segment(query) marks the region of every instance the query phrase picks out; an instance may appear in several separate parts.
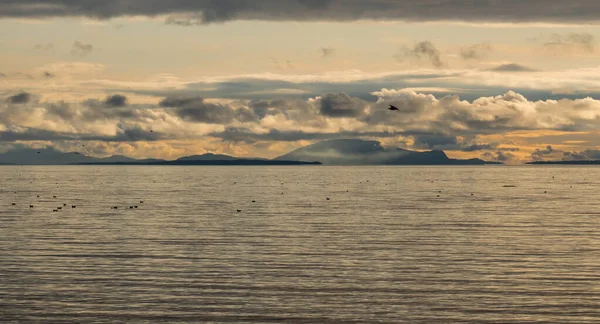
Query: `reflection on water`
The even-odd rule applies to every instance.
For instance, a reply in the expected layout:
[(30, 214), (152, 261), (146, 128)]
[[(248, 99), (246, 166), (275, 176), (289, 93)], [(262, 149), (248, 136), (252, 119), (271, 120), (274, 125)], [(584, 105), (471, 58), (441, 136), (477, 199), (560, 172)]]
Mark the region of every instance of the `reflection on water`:
[(40, 322), (109, 322), (122, 321), (244, 323), (290, 323), (600, 323), (600, 206), (598, 194), (600, 167), (106, 167), (76, 166), (72, 167), (0, 167), (0, 317), (5, 321)]

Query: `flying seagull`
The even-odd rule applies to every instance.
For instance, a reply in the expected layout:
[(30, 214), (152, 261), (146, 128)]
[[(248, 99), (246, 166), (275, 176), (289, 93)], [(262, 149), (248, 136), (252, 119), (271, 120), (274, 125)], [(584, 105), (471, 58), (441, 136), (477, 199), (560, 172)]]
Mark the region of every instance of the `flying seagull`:
[(399, 111), (399, 110), (396, 106), (392, 105), (389, 106), (391, 107), (387, 108), (392, 111)]

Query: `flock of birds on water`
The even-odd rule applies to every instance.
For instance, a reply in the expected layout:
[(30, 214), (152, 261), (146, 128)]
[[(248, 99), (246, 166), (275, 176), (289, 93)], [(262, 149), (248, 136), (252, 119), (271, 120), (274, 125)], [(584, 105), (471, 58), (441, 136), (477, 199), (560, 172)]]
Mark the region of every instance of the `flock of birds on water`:
[[(70, 204), (64, 203), (63, 202), (61, 206), (60, 204), (56, 207), (52, 207), (52, 212), (59, 212), (65, 209), (68, 209), (69, 205)], [(137, 204), (133, 205), (129, 205), (124, 208), (121, 209), (138, 209), (140, 206)], [(113, 210), (117, 210), (121, 208), (120, 206), (111, 206), (110, 209)], [(28, 204), (29, 209), (33, 209), (37, 206), (33, 204)], [(75, 209), (79, 206), (72, 204), (70, 205), (71, 209)], [(39, 195), (35, 195), (39, 203), (40, 199), (42, 199), (43, 198)], [(56, 195), (52, 195), (52, 199), (56, 200), (59, 197)], [(15, 202), (14, 202), (10, 204), (12, 205), (11, 206), (15, 207), (19, 205)], [(144, 200), (140, 200), (138, 204), (144, 204)], [(12, 193), (16, 194), (19, 192), (15, 191)], [(5, 191), (2, 189), (0, 189), (0, 193), (1, 192)]]
[[(111, 206), (110, 209), (112, 210), (127, 209), (135, 210), (133, 209), (139, 209), (140, 205), (136, 204), (130, 205), (124, 207), (120, 206)], [(63, 203), (63, 204), (56, 207), (52, 209), (52, 212), (58, 212), (64, 209), (67, 209), (69, 205), (67, 203)], [(503, 185), (502, 188), (513, 188), (518, 187), (515, 185)], [(436, 196), (437, 198), (441, 197), (442, 192), (443, 191), (439, 190)], [(34, 209), (36, 206), (32, 204), (29, 204), (29, 209)], [(70, 205), (71, 209), (76, 209), (78, 205)], [(58, 195), (52, 195), (52, 199), (58, 199)], [(332, 201), (331, 197), (325, 197), (326, 201)], [(240, 209), (236, 209), (237, 213), (240, 213), (244, 210)], [(14, 207), (18, 205), (15, 201), (11, 205)], [(144, 200), (139, 200), (139, 204), (144, 204)], [(41, 199), (41, 195), (36, 195), (38, 200)], [(256, 203), (256, 200), (252, 200), (251, 203)], [(237, 185), (237, 182), (233, 182), (233, 185)], [(4, 192), (4, 189), (0, 189), (0, 192)], [(548, 193), (548, 191), (544, 191), (544, 195)], [(471, 193), (470, 196), (474, 196), (474, 193)], [(12, 193), (17, 194), (17, 192), (15, 191)], [(556, 177), (552, 176), (552, 180)], [(369, 179), (365, 182), (369, 183)], [(283, 185), (283, 181), (279, 184)], [(280, 195), (284, 195), (283, 191)], [(308, 205), (312, 207), (312, 203)], [(385, 183), (386, 187), (389, 184)], [(435, 183), (432, 180), (431, 183)], [(571, 185), (570, 188), (574, 188)], [(346, 192), (350, 192), (347, 189)], [(362, 181), (358, 183), (362, 183)]]

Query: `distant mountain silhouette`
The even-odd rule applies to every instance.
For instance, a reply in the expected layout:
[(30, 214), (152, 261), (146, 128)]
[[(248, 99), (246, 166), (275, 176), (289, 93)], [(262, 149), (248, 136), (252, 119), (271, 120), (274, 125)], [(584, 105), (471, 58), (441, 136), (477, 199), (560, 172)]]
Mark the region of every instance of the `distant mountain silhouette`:
[(36, 149), (22, 148), (20, 149), (14, 149), (0, 154), (0, 165), (63, 165), (89, 163), (130, 163), (151, 162), (164, 161), (162, 160), (151, 159), (145, 160), (138, 160), (126, 156), (120, 155), (111, 156), (106, 158), (102, 158), (87, 156), (77, 152), (62, 152), (52, 148)]
[(104, 162), (108, 163), (113, 162), (135, 162), (140, 161), (126, 156), (120, 155), (114, 155), (116, 156), (111, 156), (106, 158), (96, 159), (100, 162)]
[(497, 164), (484, 161), (480, 159), (459, 160), (448, 158), (446, 154), (442, 151), (437, 150), (422, 152), (412, 151), (399, 148), (384, 148), (379, 141), (369, 141), (354, 139), (343, 139), (341, 140), (331, 140), (321, 142), (298, 149), (275, 159), (276, 160), (320, 161), (324, 164), (329, 165), (470, 165)]
[(218, 155), (210, 153), (183, 157), (173, 161), (169, 161), (157, 159), (146, 159), (140, 160), (121, 155), (116, 155), (104, 158), (100, 158), (88, 156), (75, 152), (64, 153), (53, 148), (37, 149), (21, 148), (9, 151), (4, 153), (0, 153), (0, 165), (91, 165), (290, 165), (321, 164), (318, 162), (308, 162), (258, 159), (252, 159), (238, 158), (225, 155)]
[(114, 157), (105, 159), (92, 161), (88, 161), (75, 164), (96, 165), (237, 165), (241, 166), (244, 165), (248, 166), (257, 165), (298, 165), (321, 164), (320, 162), (286, 161), (288, 160), (272, 160), (256, 158), (238, 158), (226, 155), (220, 155), (211, 153), (207, 153), (202, 155), (197, 155), (182, 157), (176, 160), (171, 161), (161, 160), (137, 160), (125, 157), (120, 159), (115, 159), (112, 161), (106, 161)]
[(231, 161), (236, 160), (238, 159), (227, 155), (214, 154), (210, 153), (205, 153), (207, 154), (188, 156), (179, 158), (177, 161)]
[(65, 164), (89, 162), (99, 159), (79, 154), (75, 152), (66, 153), (50, 148), (45, 149), (15, 149), (4, 153), (0, 153), (0, 164), (34, 165), (61, 165)]
[(460, 160), (448, 158), (444, 152), (437, 150), (422, 152), (412, 151), (399, 148), (384, 148), (379, 142), (354, 139), (325, 141), (301, 148), (272, 160), (257, 158), (240, 158), (224, 155), (210, 153), (199, 155), (187, 156), (171, 161), (156, 159), (148, 159), (140, 160), (121, 155), (117, 155), (104, 158), (88, 156), (75, 152), (61, 152), (53, 148), (39, 149), (19, 148), (0, 154), (0, 165), (69, 165), (74, 164), (97, 165), (295, 165), (316, 164), (339, 165), (470, 165), (499, 164), (478, 159)]

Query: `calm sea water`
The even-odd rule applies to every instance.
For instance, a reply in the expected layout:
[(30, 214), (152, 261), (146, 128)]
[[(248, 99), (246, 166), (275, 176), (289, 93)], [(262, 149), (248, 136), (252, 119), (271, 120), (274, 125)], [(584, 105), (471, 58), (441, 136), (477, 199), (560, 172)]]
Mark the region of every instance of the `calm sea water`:
[(0, 167), (0, 320), (7, 322), (83, 322), (320, 323), (600, 323), (600, 167), (589, 167), (127, 167), (67, 166), (63, 167)]

